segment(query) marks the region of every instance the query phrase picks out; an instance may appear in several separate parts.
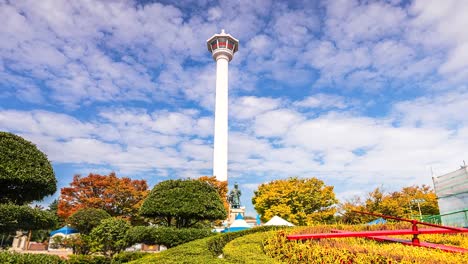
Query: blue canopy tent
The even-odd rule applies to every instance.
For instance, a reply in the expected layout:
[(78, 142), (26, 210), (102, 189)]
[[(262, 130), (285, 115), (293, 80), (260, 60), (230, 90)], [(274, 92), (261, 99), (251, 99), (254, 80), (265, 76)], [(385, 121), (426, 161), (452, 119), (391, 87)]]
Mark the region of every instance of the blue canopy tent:
[(244, 230), (252, 228), (244, 219), (242, 215), (239, 213), (236, 217), (234, 222), (228, 227), (222, 231), (220, 232), (222, 233), (235, 232)]
[(50, 236), (52, 236), (56, 234), (61, 234), (68, 235), (72, 234), (79, 233), (79, 231), (75, 229), (70, 227), (68, 225), (61, 228), (50, 232)]
[(366, 225), (371, 225), (380, 224), (384, 224), (388, 222), (386, 220), (382, 218), (377, 218), (379, 219), (376, 219), (372, 221), (367, 223)]

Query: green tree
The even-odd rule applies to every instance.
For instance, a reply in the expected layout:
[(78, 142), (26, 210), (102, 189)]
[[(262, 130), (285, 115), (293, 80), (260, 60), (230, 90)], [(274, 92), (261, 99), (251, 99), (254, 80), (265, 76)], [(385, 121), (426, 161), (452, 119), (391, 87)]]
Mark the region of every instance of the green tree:
[(0, 202), (5, 204), (9, 202), (20, 205), (41, 200), (48, 195), (52, 195), (56, 190), (57, 182), (52, 167), (45, 154), (38, 150), (36, 146), (30, 142), (14, 134), (4, 132), (0, 132)]
[(100, 224), (91, 231), (90, 235), (92, 246), (92, 251), (96, 252), (100, 252), (106, 256), (112, 256), (117, 253), (123, 250), (129, 246), (129, 240), (127, 239), (127, 235), (128, 231), (131, 227), (129, 223), (125, 220), (116, 218), (109, 218), (102, 220)]
[(56, 190), (56, 179), (52, 167), (45, 154), (38, 150), (36, 146), (30, 142), (16, 135), (5, 132), (0, 132), (0, 232), (9, 232), (20, 229), (27, 230), (44, 229), (49, 228), (54, 226), (57, 220), (53, 213), (36, 208), (32, 208), (26, 205), (31, 202), (42, 200), (45, 196), (53, 194)]
[(257, 212), (261, 215), (262, 221), (266, 221), (277, 215), (297, 225), (302, 225), (311, 224), (315, 222), (327, 222), (332, 220), (336, 209), (332, 206), (337, 202), (333, 190), (333, 186), (326, 186), (323, 181), (316, 178), (307, 178), (301, 179), (296, 177), (292, 177), (287, 179), (277, 180), (260, 185), (258, 189), (254, 192), (254, 196), (252, 202)]
[(166, 226), (176, 226), (177, 228), (186, 227), (192, 227), (200, 221), (207, 220), (213, 220), (224, 219), (227, 215), (226, 211), (216, 189), (209, 184), (203, 181), (189, 179), (183, 180), (169, 180), (161, 182), (155, 186), (143, 203), (140, 212), (143, 216), (152, 217), (162, 220)]
[(78, 230), (81, 234), (89, 234), (93, 228), (99, 225), (103, 219), (106, 219), (112, 216), (103, 209), (89, 208), (84, 208), (77, 211), (67, 219), (67, 223)]

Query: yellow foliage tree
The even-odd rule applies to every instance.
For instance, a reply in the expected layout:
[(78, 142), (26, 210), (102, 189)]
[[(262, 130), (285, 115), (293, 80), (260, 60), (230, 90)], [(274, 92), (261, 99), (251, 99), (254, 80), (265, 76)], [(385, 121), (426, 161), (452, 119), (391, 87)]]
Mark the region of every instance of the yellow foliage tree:
[(434, 191), (428, 185), (423, 185), (421, 186), (415, 186), (405, 187), (398, 191), (386, 193), (380, 188), (375, 189), (367, 195), (367, 197), (364, 202), (360, 197), (355, 197), (341, 204), (340, 205), (340, 210), (343, 214), (342, 220), (347, 223), (361, 223), (370, 221), (376, 217), (361, 215), (351, 212), (354, 211), (359, 211), (370, 212), (393, 216), (407, 218), (413, 217), (419, 214), (419, 207), (421, 210), (421, 215), (438, 215), (439, 213), (437, 198)]
[(333, 186), (326, 186), (323, 181), (316, 178), (303, 178), (291, 177), (291, 178), (280, 180), (275, 180), (271, 182), (260, 185), (258, 189), (254, 192), (254, 196), (252, 202), (256, 210), (261, 216), (262, 221), (267, 221), (276, 215), (281, 217), (296, 225), (305, 225), (317, 222), (328, 222), (332, 220), (335, 210), (333, 206), (337, 201), (333, 190)]

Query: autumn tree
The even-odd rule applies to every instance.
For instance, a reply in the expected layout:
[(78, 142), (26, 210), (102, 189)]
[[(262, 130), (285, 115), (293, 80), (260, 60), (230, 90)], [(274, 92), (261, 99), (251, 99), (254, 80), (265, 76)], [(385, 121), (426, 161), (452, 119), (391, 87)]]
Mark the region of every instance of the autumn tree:
[(178, 228), (187, 227), (191, 227), (203, 220), (213, 220), (224, 219), (227, 215), (226, 211), (216, 189), (211, 185), (203, 181), (189, 179), (185, 180), (169, 180), (158, 183), (153, 189), (144, 202), (140, 209), (140, 213), (145, 216), (156, 218), (163, 220), (166, 226), (174, 226)]
[(408, 218), (419, 214), (419, 210), (417, 202), (418, 200), (422, 215), (438, 215), (439, 213), (437, 198), (434, 191), (428, 185), (423, 185), (421, 186), (415, 186), (405, 187), (398, 191), (390, 192), (383, 191), (382, 188), (377, 188), (367, 194), (367, 198), (354, 197), (351, 199), (340, 204), (340, 211), (342, 214), (341, 221), (348, 223), (361, 223), (368, 222), (376, 218), (371, 216), (361, 215), (351, 212), (354, 211), (359, 211), (370, 212), (399, 217)]
[(0, 233), (4, 233), (20, 229), (28, 230), (48, 228), (54, 226), (56, 222), (56, 218), (52, 212), (45, 211), (40, 208), (31, 208), (27, 204), (34, 201), (40, 201), (46, 196), (53, 194), (56, 190), (56, 186), (57, 182), (51, 165), (45, 154), (40, 151), (35, 145), (19, 136), (5, 132), (0, 132)]
[(229, 204), (227, 200), (227, 196), (228, 188), (227, 181), (221, 181), (217, 180), (216, 176), (203, 176), (198, 178), (198, 180), (205, 182), (206, 182), (212, 186), (216, 189), (221, 199), (226, 210), (227, 212), (229, 209)]
[(297, 225), (302, 225), (311, 224), (315, 222), (326, 222), (332, 220), (336, 209), (332, 206), (337, 202), (333, 190), (333, 186), (326, 186), (323, 181), (316, 178), (302, 178), (292, 177), (287, 179), (277, 180), (260, 185), (258, 189), (254, 192), (254, 196), (252, 202), (256, 210), (261, 216), (262, 221), (266, 221), (277, 215)]
[(102, 209), (112, 216), (121, 216), (129, 219), (133, 221), (137, 218), (139, 208), (149, 191), (145, 180), (133, 180), (127, 177), (119, 178), (113, 173), (108, 175), (90, 174), (86, 177), (82, 177), (79, 175), (75, 175), (69, 187), (62, 188), (58, 206), (58, 215), (64, 218), (68, 217), (80, 209), (85, 208), (93, 208)]

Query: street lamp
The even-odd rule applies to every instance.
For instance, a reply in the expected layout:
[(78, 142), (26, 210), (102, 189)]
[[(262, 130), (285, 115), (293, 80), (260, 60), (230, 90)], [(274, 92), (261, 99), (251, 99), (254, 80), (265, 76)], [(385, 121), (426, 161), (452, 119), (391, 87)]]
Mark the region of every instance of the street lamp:
[(415, 203), (417, 203), (420, 217), (420, 221), (422, 221), (422, 214), (420, 204), (421, 203), (425, 202), (425, 200), (423, 199), (414, 199), (410, 202)]

